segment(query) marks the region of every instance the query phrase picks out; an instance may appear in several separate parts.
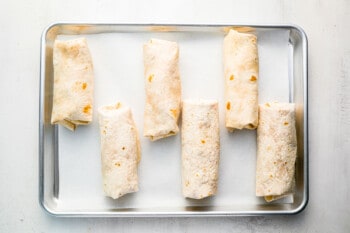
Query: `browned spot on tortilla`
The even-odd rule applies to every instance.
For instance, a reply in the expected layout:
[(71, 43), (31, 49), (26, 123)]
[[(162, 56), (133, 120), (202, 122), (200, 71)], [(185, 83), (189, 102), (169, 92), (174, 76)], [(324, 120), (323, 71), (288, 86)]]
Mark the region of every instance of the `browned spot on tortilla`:
[(85, 90), (87, 86), (87, 83), (83, 82), (85, 83), (82, 83), (82, 89)]
[(233, 79), (234, 81), (234, 75), (232, 74), (229, 79), (232, 81)]
[(189, 181), (186, 181), (185, 184), (186, 187), (190, 186), (189, 185)]
[(266, 103), (265, 106), (270, 107), (271, 107), (269, 103)]
[(125, 150), (125, 147), (123, 145), (122, 150)]
[(257, 80), (256, 76), (252, 75), (250, 79), (250, 81), (252, 81), (253, 82)]
[(152, 76), (151, 74), (148, 78), (149, 83), (150, 81), (151, 83), (154, 77), (153, 73)]
[(119, 101), (115, 106), (116, 109), (119, 109), (121, 105), (121, 103)]
[(229, 102), (227, 102), (226, 107), (227, 110), (230, 110), (231, 106), (231, 103)]
[(91, 105), (89, 104), (85, 106), (83, 110), (83, 112), (87, 114), (88, 113), (89, 113), (91, 109)]
[(175, 118), (177, 115), (177, 110), (175, 109), (170, 109), (170, 111), (173, 115)]
[(201, 143), (204, 144), (207, 142), (205, 140), (201, 140)]
[(120, 167), (122, 165), (118, 162), (114, 164), (116, 165), (114, 166)]
[(284, 124), (286, 127), (289, 123), (288, 122), (284, 122)]

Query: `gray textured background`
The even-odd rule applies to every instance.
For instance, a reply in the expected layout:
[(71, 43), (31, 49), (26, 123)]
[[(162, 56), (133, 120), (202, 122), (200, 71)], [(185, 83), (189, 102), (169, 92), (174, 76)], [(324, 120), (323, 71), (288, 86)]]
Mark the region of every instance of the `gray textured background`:
[[(253, 1), (224, 0), (220, 1), (178, 0), (169, 2), (160, 0), (140, 1), (113, 1), (91, 0), (81, 1), (62, 0), (58, 1), (28, 0), (0, 1), (0, 104), (1, 108), (0, 153), (0, 232), (156, 232), (339, 232), (350, 232), (349, 192), (350, 180), (350, 40), (350, 2), (346, 0), (331, 1), (319, 0), (304, 1), (300, 0), (292, 1), (281, 0)], [(268, 23), (294, 23), (304, 28), (309, 38), (309, 93), (310, 115), (309, 119), (310, 135), (310, 201), (305, 211), (296, 216), (243, 217), (217, 218), (108, 219), (62, 219), (49, 216), (40, 208), (37, 200), (38, 192), (38, 122), (39, 76), (39, 48), (41, 31), (50, 23), (59, 20), (106, 20), (122, 23), (243, 23), (249, 24)]]

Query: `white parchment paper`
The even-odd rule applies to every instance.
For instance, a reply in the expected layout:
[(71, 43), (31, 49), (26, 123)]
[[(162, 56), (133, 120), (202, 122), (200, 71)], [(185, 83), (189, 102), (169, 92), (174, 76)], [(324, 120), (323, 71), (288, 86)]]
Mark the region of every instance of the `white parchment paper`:
[[(154, 33), (146, 32), (128, 33), (124, 32), (89, 35), (84, 35), (87, 39), (93, 60), (95, 77), (94, 116), (92, 124), (85, 126), (80, 126), (74, 133), (59, 126), (59, 165), (60, 179), (59, 196), (57, 203), (61, 209), (87, 211), (101, 211), (116, 208), (152, 208), (183, 207), (196, 205), (203, 206), (228, 206), (249, 204), (264, 203), (263, 199), (255, 197), (256, 131), (245, 130), (228, 133), (224, 125), (224, 83), (222, 57), (222, 46), (224, 34), (216, 32), (164, 32)], [(221, 151), (218, 192), (216, 196), (199, 201), (183, 199), (181, 192), (181, 147), (180, 134), (172, 137), (152, 142), (143, 136), (143, 112), (145, 99), (142, 52), (143, 43), (147, 42), (151, 38), (157, 38), (175, 41), (179, 43), (180, 51), (180, 70), (182, 85), (183, 99), (192, 98), (215, 99), (219, 100), (220, 114), (220, 123)], [(115, 103), (120, 101), (130, 106), (141, 138), (142, 156), (139, 168), (139, 192), (127, 195), (117, 200), (113, 200), (103, 195), (100, 159), (100, 143), (97, 108), (102, 105)], [(288, 70), (288, 43), (289, 34), (287, 30), (268, 30), (257, 33), (260, 69), (259, 74), (259, 102), (273, 101), (288, 102), (289, 91)], [(58, 39), (72, 39), (80, 36), (59, 36)], [(290, 199), (284, 199), (283, 202), (290, 202)]]

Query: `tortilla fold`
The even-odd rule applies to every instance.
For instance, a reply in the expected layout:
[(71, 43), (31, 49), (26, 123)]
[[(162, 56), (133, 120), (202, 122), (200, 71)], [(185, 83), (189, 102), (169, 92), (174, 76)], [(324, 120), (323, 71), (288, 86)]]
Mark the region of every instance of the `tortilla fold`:
[(240, 33), (231, 29), (224, 39), (223, 50), (224, 76), (225, 80), (225, 107), (226, 111), (225, 122), (227, 128), (230, 132), (236, 129), (255, 129), (258, 124), (258, 85), (259, 67), (258, 60), (257, 37), (252, 34)]
[(152, 39), (144, 45), (143, 49), (144, 63), (145, 85), (146, 98), (144, 116), (144, 136), (149, 137), (152, 141), (156, 140), (177, 134), (179, 130), (178, 121), (181, 109), (181, 85), (178, 62), (179, 56), (179, 49), (177, 43), (163, 40)]
[(103, 186), (105, 194), (115, 199), (120, 197), (126, 194), (138, 191), (138, 166), (141, 154), (139, 138), (138, 134), (132, 115), (130, 108), (118, 102), (116, 105), (110, 105), (99, 107), (99, 120), (101, 140), (101, 156), (102, 168)]
[(259, 125), (257, 131), (257, 154), (256, 177), (256, 196), (264, 196), (266, 201), (272, 201), (293, 193), (295, 170), (295, 163), (297, 155), (297, 144), (295, 122), (295, 108), (294, 104), (288, 103), (267, 103), (259, 106)]
[(183, 102), (182, 123), (182, 128), (181, 132), (182, 138), (182, 191), (184, 196), (188, 198), (199, 199), (215, 195), (217, 191), (217, 187), (219, 163), (220, 151), (219, 120), (218, 105), (217, 101), (209, 100), (188, 100)]
[(77, 39), (69, 40), (65, 41), (55, 40), (54, 44), (53, 53), (54, 78), (53, 101), (53, 105), (51, 119), (51, 124), (60, 124), (73, 131), (79, 125), (84, 125), (88, 124), (92, 121), (93, 103), (93, 93), (94, 85), (93, 81), (94, 77), (93, 72), (93, 65), (89, 49), (85, 38), (79, 38)]

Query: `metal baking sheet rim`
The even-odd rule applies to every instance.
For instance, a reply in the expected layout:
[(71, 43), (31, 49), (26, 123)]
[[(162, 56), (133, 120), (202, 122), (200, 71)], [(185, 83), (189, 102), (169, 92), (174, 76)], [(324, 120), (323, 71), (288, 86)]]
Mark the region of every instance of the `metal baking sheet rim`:
[[(56, 22), (49, 25), (45, 28), (41, 36), (40, 57), (40, 75), (39, 112), (39, 196), (38, 200), (40, 205), (44, 211), (53, 216), (60, 217), (204, 217), (209, 216), (213, 217), (232, 216), (250, 216), (273, 215), (294, 215), (303, 211), (307, 206), (309, 199), (309, 172), (308, 165), (309, 159), (308, 136), (308, 41), (306, 33), (300, 26), (292, 24), (258, 24), (254, 25), (244, 24), (152, 24), (123, 24), (107, 22), (81, 22)], [(303, 142), (304, 146), (303, 169), (303, 184), (304, 188), (303, 193), (303, 199), (297, 208), (289, 210), (259, 210), (237, 211), (176, 211), (145, 211), (131, 212), (126, 210), (122, 211), (112, 211), (107, 212), (87, 211), (82, 212), (74, 211), (58, 211), (48, 206), (44, 197), (44, 117), (45, 85), (46, 38), (51, 29), (58, 26), (94, 27), (105, 26), (139, 27), (160, 28), (167, 30), (180, 27), (197, 28), (213, 28), (217, 27), (232, 28), (263, 28), (276, 29), (280, 28), (296, 30), (301, 35), (303, 56), (302, 67), (304, 104), (303, 111), (304, 138)]]

